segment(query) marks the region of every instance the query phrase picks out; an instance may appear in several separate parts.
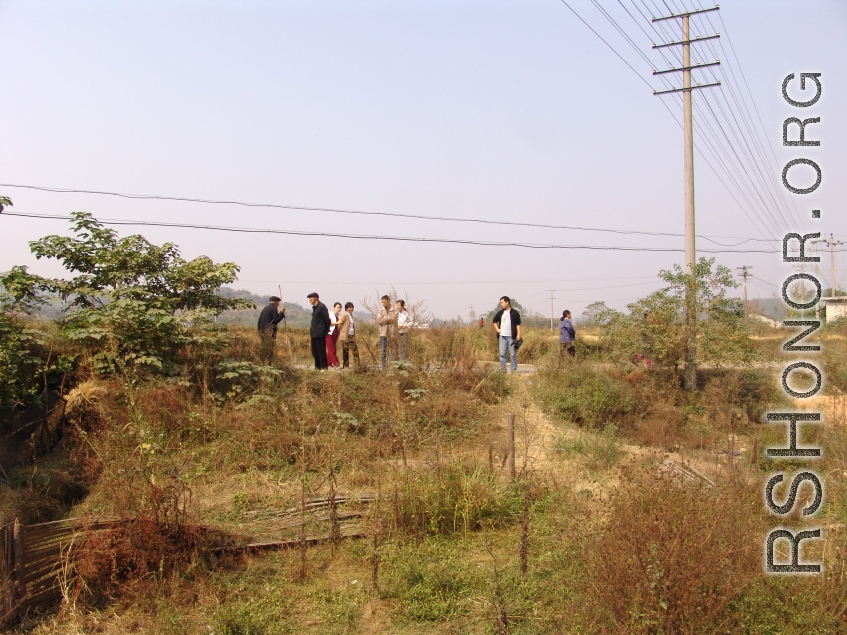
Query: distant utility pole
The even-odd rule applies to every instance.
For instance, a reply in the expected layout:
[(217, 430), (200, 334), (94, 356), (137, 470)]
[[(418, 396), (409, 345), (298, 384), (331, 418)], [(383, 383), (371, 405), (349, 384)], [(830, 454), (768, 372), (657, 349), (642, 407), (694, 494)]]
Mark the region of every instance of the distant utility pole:
[(553, 327), (554, 313), (554, 295), (553, 297), (554, 290), (548, 290), (550, 294), (551, 307), (551, 311), (550, 324), (551, 331), (555, 329)]
[(469, 304), (468, 306), (469, 310), (469, 322), (471, 322), (475, 321), (476, 315), (473, 304)]
[(831, 262), (831, 293), (830, 297), (835, 297), (837, 284), (836, 279), (835, 246), (844, 244), (844, 241), (835, 241), (833, 234), (830, 234), (829, 240), (825, 239), (821, 240), (830, 248)]
[[(800, 298), (802, 302), (805, 302), (806, 297), (805, 292), (805, 278), (800, 278)], [(800, 273), (805, 273), (806, 262), (801, 262), (793, 266), (798, 269), (802, 272)], [(805, 310), (800, 308), (800, 317), (802, 320), (805, 316)]]
[(744, 305), (745, 309), (745, 322), (749, 322), (748, 296), (747, 291), (747, 285), (748, 271), (754, 267), (751, 266), (743, 266), (739, 267), (735, 268), (741, 271), (739, 275), (743, 278)]
[(709, 87), (720, 86), (721, 82), (692, 85), (691, 70), (720, 65), (720, 61), (692, 66), (690, 52), (691, 44), (719, 38), (721, 34), (690, 39), (690, 17), (719, 10), (718, 6), (707, 9), (698, 9), (693, 11), (656, 18), (651, 21), (656, 22), (674, 19), (681, 19), (681, 41), (653, 45), (653, 50), (674, 46), (682, 46), (682, 67), (663, 70), (654, 70), (654, 75), (682, 72), (682, 88), (674, 87), (670, 90), (654, 91), (655, 96), (683, 91), (685, 207), (685, 259), (686, 273), (690, 276), (686, 291), (687, 342), (685, 356), (684, 388), (693, 391), (696, 387), (696, 348), (697, 320), (696, 293), (693, 276), (696, 262), (695, 234), (694, 162), (693, 145), (692, 90)]

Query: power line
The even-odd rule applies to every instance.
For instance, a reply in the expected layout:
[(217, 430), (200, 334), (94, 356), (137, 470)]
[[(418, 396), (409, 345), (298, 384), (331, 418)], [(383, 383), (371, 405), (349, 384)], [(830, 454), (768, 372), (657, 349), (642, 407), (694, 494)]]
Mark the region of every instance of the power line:
[[(650, 60), (644, 54), (637, 46), (632, 39), (626, 32), (614, 19), (609, 13), (602, 8), (596, 0), (592, 0), (593, 4), (603, 16), (624, 38), (627, 42), (636, 52), (640, 56), (651, 66)], [(697, 149), (709, 167), (730, 195), (736, 202), (764, 237), (765, 240), (769, 240), (766, 236), (767, 235), (740, 203), (725, 182), (717, 172), (699, 147), (699, 143), (694, 145), (698, 145)], [(610, 48), (614, 51), (613, 47), (604, 39), (578, 14), (568, 4), (568, 8), (587, 26)], [(634, 17), (619, 0), (619, 4), (636, 23), (645, 35), (647, 34)], [(660, 39), (669, 39), (673, 40), (674, 36), (670, 37), (662, 36), (651, 21), (650, 26)], [(674, 118), (681, 129), (682, 125), (676, 117), (670, 110), (667, 105), (663, 101), (663, 105)], [(748, 200), (747, 202), (753, 212), (753, 214), (761, 220), (761, 215), (755, 212), (755, 206)], [(659, 74), (658, 78), (665, 86), (670, 87), (668, 80), (663, 76)], [(731, 179), (732, 172), (723, 165), (724, 172), (727, 177)], [(633, 5), (641, 16), (645, 17), (639, 8), (635, 5), (634, 0), (631, 0)], [(667, 61), (662, 49), (657, 49), (662, 57)], [(714, 149), (710, 148), (713, 155), (718, 158)], [(632, 66), (627, 63), (631, 70), (638, 74)], [(734, 184), (741, 194), (741, 190), (737, 183)], [(616, 55), (623, 59), (622, 56), (615, 51)], [(771, 236), (770, 240), (774, 240), (772, 231)], [(769, 208), (766, 204), (764, 209), (769, 210)], [(744, 168), (743, 162), (739, 164)], [(719, 139), (716, 145), (720, 145)], [(639, 73), (639, 78), (643, 80)], [(645, 3), (645, 8), (647, 8)]]
[[(390, 281), (386, 280), (370, 281), (359, 280), (353, 281), (329, 280), (311, 280), (287, 280), (286, 283), (321, 284), (363, 284), (428, 285), (471, 285), (488, 284), (505, 285), (528, 284), (550, 282), (561, 283), (562, 279), (546, 280), (512, 280), (454, 281), (439, 281), (435, 282), (415, 281)], [(643, 276), (631, 278), (617, 278), (581, 279), (574, 281), (581, 283), (594, 280), (607, 281), (613, 280), (617, 281), (624, 280), (642, 280), (642, 282), (631, 282), (622, 285), (604, 286), (596, 286), (572, 289), (569, 290), (586, 290), (612, 288), (619, 288), (631, 286), (638, 286), (653, 284), (657, 281), (657, 276)], [(239, 282), (250, 282), (277, 283), (278, 279), (268, 280), (246, 279), (239, 278)], [(644, 282), (648, 277), (650, 281)]]
[[(654, 33), (661, 39), (666, 39), (675, 40), (677, 35), (664, 30), (668, 26), (661, 23), (654, 24), (635, 3), (635, 0), (630, 0), (631, 3), (640, 16), (649, 23)], [(707, 146), (709, 145), (708, 140), (710, 135), (716, 147), (710, 147), (710, 150), (715, 158), (719, 160), (716, 148), (720, 147), (724, 153), (723, 144), (712, 129), (711, 136), (706, 130), (702, 131), (705, 136), (706, 137), (702, 139), (707, 142)], [(752, 152), (749, 147), (746, 136), (735, 118), (735, 115), (724, 94), (723, 98), (727, 105), (732, 116), (735, 121), (745, 146), (747, 146), (752, 158)], [(750, 180), (753, 182), (744, 182), (747, 188), (754, 187), (754, 191), (757, 192), (752, 196), (761, 200), (764, 208), (770, 215), (771, 211), (771, 206), (764, 203), (762, 195), (754, 185), (755, 181)], [(727, 186), (716, 172), (715, 168), (710, 163), (704, 155), (704, 158), (712, 171), (715, 172), (719, 179), (744, 212), (748, 213), (732, 193)], [(708, 117), (695, 103), (695, 107), (701, 114), (700, 120), (702, 120), (699, 126), (706, 125), (707, 128), (711, 128), (708, 122)], [(623, 4), (621, 0), (617, 0), (622, 7), (630, 16), (642, 32), (646, 34), (643, 27), (638, 22), (627, 8)], [(751, 209), (754, 210), (758, 207), (752, 203), (743, 192), (738, 183), (734, 183), (735, 186), (739, 193), (743, 195)], [(715, 58), (719, 58), (713, 46), (712, 42), (701, 39), (705, 46), (711, 51)], [(713, 98), (718, 100), (718, 105), (723, 114), (728, 124), (731, 128), (731, 121), (721, 105), (718, 97)], [(752, 160), (748, 159), (751, 165), (755, 166), (755, 170), (758, 171), (760, 178), (761, 176), (761, 169), (758, 162), (753, 158)], [(767, 184), (761, 183), (767, 193), (769, 193), (773, 200), (774, 195), (773, 187), (769, 188)], [(727, 166), (723, 165), (722, 167), (726, 176), (732, 180), (732, 171), (729, 170)], [(741, 158), (741, 156), (737, 156), (736, 158), (741, 169), (746, 171), (745, 163)], [(730, 88), (732, 99), (737, 103), (737, 99), (731, 85), (732, 83), (726, 87)], [(641, 0), (641, 3), (650, 15), (653, 11), (647, 6), (644, 0)], [(706, 68), (716, 80), (718, 79), (717, 75), (711, 67)], [(731, 79), (735, 81), (735, 73), (731, 66), (729, 69)], [(708, 20), (713, 29), (714, 27), (707, 12), (703, 12), (704, 17)], [(707, 101), (707, 106), (710, 106), (712, 96), (707, 95), (703, 98)], [(658, 49), (658, 51), (664, 60), (670, 64), (664, 54), (662, 49)], [(719, 119), (715, 116), (715, 122), (721, 130), (723, 127)], [(679, 13), (683, 13), (679, 8), (675, 2), (673, 2), (674, 10)], [(678, 53), (674, 50), (676, 63), (679, 63), (680, 59)], [(744, 117), (742, 111), (742, 119), (745, 123), (745, 127), (748, 127), (748, 133), (749, 131), (749, 125)], [(751, 133), (751, 136), (754, 140), (754, 142), (758, 140), (757, 136)], [(777, 193), (776, 198), (781, 201), (785, 201)], [(686, 3), (682, 2), (683, 6), (687, 12), (688, 10)], [(777, 202), (776, 206), (782, 213), (782, 209)], [(781, 223), (772, 217), (771, 220), (775, 220), (777, 226)], [(762, 218), (759, 213), (754, 212), (758, 218)], [(700, 56), (695, 52), (695, 60)], [(730, 163), (734, 162), (729, 156), (728, 158)], [(661, 34), (657, 28), (657, 26), (662, 29)], [(727, 142), (732, 148), (732, 145), (727, 138)], [(747, 214), (751, 221), (754, 219), (748, 214)], [(701, 154), (703, 154), (702, 149), (698, 148)], [(724, 56), (723, 59), (726, 60), (728, 56)], [(727, 134), (722, 129), (722, 134)], [(781, 218), (784, 222), (785, 217)], [(749, 172), (747, 177), (750, 178)], [(759, 146), (755, 147), (759, 150)], [(732, 134), (735, 134), (734, 129)], [(755, 220), (753, 225), (756, 225)], [(733, 152), (737, 154), (734, 149)], [(660, 13), (662, 12), (657, 9)]]
[[(390, 217), (419, 220), (472, 223), (505, 226), (513, 226), (581, 231), (589, 231), (627, 235), (640, 235), (666, 237), (679, 237), (683, 234), (667, 232), (651, 232), (636, 230), (628, 230), (507, 221), (503, 221), (475, 218), (447, 217), (344, 209), (297, 206), (272, 203), (255, 203), (232, 200), (220, 200), (145, 194), (134, 194), (94, 190), (75, 189), (28, 185), (0, 183), (0, 187), (11, 187), (55, 193), (69, 193), (103, 195), (138, 200), (158, 200), (209, 204), (232, 205), (247, 207), (280, 209), (300, 211), (316, 211), (343, 214)], [(737, 246), (746, 242), (777, 242), (774, 240), (729, 236), (698, 236), (713, 243), (713, 238), (740, 240), (744, 242), (734, 245), (717, 244), (721, 246)]]
[[(751, 113), (737, 80), (732, 64), (726, 64), (729, 71), (729, 80), (727, 87), (747, 131), (746, 136), (725, 94), (721, 95), (729, 111), (745, 145), (750, 155), (748, 159), (757, 168), (763, 187), (767, 191), (787, 228), (792, 222), (790, 209), (787, 204), (785, 192), (781, 189), (776, 175), (779, 171), (764, 170), (764, 173), (769, 175), (769, 179), (764, 176), (760, 162), (755, 159), (753, 152), (748, 141), (749, 136), (762, 164), (767, 164), (762, 143), (758, 134), (753, 132)], [(705, 45), (715, 57), (719, 56), (712, 41), (706, 41)], [(727, 123), (731, 129), (732, 124), (720, 104), (719, 97), (714, 96)], [(729, 58), (721, 40), (716, 43), (724, 53), (723, 59), (728, 62)], [(720, 14), (718, 14), (722, 28), (722, 33), (729, 41), (729, 36)], [(712, 29), (716, 30), (709, 14), (705, 12), (704, 17)], [(735, 60), (743, 76), (743, 70), (740, 65), (740, 61), (735, 54)], [(713, 70), (709, 69), (713, 77), (717, 77)], [(736, 90), (741, 98), (741, 105), (736, 94)], [(750, 94), (750, 98), (755, 108), (755, 101)], [(735, 50), (730, 40), (730, 47)], [(795, 203), (794, 210), (798, 215)]]
[[(730, 36), (720, 14), (718, 16), (720, 21), (722, 32), (726, 33), (726, 38), (733, 55), (746, 88), (751, 102), (756, 113), (763, 135), (769, 146), (773, 160), (773, 164), (778, 170), (779, 166), (772, 142), (766, 132), (764, 124), (756, 103), (751, 91), (739, 59), (736, 52)], [(799, 218), (799, 212), (793, 199), (789, 198), (792, 203), (796, 214)], [(739, 92), (746, 107), (746, 100), (739, 86)], [(721, 42), (721, 49), (726, 52), (722, 44)]]
[[(454, 244), (499, 247), (511, 247), (546, 250), (626, 251), (634, 252), (679, 252), (685, 250), (676, 248), (606, 246), (582, 245), (566, 245), (455, 239), (370, 235), (289, 230), (266, 228), (252, 228), (163, 222), (122, 219), (95, 219), (104, 225), (169, 227), (241, 233), (257, 233), (340, 238), (366, 240), (375, 240), (409, 242)], [(58, 220), (74, 220), (69, 216), (4, 212), (2, 216), (11, 216)], [(752, 250), (700, 250), (704, 253), (714, 254), (723, 253), (780, 253), (779, 250), (770, 249)]]
[(648, 81), (643, 78), (616, 50), (573, 9), (566, 0), (561, 0), (562, 3), (587, 27), (622, 61), (642, 80), (648, 87), (652, 88)]

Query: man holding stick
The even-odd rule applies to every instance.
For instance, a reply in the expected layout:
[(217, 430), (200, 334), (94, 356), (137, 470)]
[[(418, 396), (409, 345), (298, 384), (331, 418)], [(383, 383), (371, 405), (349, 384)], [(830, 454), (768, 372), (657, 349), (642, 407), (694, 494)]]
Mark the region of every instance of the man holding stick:
[(285, 306), (280, 306), (281, 298), (272, 295), (269, 299), (269, 303), (261, 312), (258, 321), (258, 330), (261, 342), (260, 354), (260, 358), (268, 363), (272, 363), (274, 356), (274, 347), (277, 331), (277, 324), (285, 318)]

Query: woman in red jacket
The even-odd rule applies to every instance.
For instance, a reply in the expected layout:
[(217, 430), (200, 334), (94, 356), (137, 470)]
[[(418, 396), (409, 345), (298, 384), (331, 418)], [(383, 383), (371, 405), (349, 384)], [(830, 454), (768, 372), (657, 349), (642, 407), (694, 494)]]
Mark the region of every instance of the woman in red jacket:
[(340, 303), (336, 302), (333, 306), (333, 311), (330, 315), (330, 328), (329, 333), (326, 338), (327, 360), (329, 367), (338, 367), (340, 364), (336, 353), (337, 343), (339, 332), (337, 326), (342, 307)]

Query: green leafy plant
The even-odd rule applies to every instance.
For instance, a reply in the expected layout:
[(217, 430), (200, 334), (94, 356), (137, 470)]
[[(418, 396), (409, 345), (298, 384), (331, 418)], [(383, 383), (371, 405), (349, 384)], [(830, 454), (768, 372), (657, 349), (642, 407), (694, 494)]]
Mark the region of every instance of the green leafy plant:
[(602, 324), (602, 336), (607, 356), (616, 364), (629, 364), (642, 360), (646, 363), (675, 368), (684, 360), (687, 339), (686, 294), (688, 288), (694, 289), (693, 305), (698, 317), (698, 361), (711, 363), (716, 366), (747, 364), (752, 360), (753, 350), (744, 320), (744, 307), (740, 299), (728, 297), (727, 293), (738, 286), (729, 269), (721, 265), (715, 266), (715, 260), (702, 258), (695, 266), (692, 274), (686, 274), (678, 264), (673, 271), (663, 270), (658, 276), (669, 285), (629, 305), (627, 314), (610, 308), (600, 301), (590, 305), (584, 314), (588, 320)]
[(216, 264), (205, 255), (186, 261), (175, 244), (154, 245), (138, 234), (119, 239), (114, 230), (105, 227), (88, 213), (74, 212), (72, 216), (74, 237), (52, 235), (30, 243), (31, 251), (39, 258), (56, 258), (68, 271), (77, 274), (69, 280), (39, 280), (39, 284), (58, 293), (69, 305), (61, 324), (69, 337), (85, 345), (91, 351), (94, 372), (116, 372), (118, 363), (135, 370), (150, 370), (168, 374), (175, 373), (178, 353), (204, 331), (214, 331), (208, 318), (228, 309), (238, 309), (253, 306), (252, 302), (236, 298), (225, 298), (218, 293), (218, 288), (235, 280), (240, 267), (230, 262)]
[(74, 360), (66, 355), (53, 354), (49, 344), (50, 336), (43, 329), (33, 328), (32, 316), (46, 301), (44, 293), (49, 287), (48, 283), (37, 276), (28, 273), (26, 267), (18, 266), (0, 275), (0, 405), (7, 406), (28, 405), (48, 386), (47, 375), (69, 369)]

